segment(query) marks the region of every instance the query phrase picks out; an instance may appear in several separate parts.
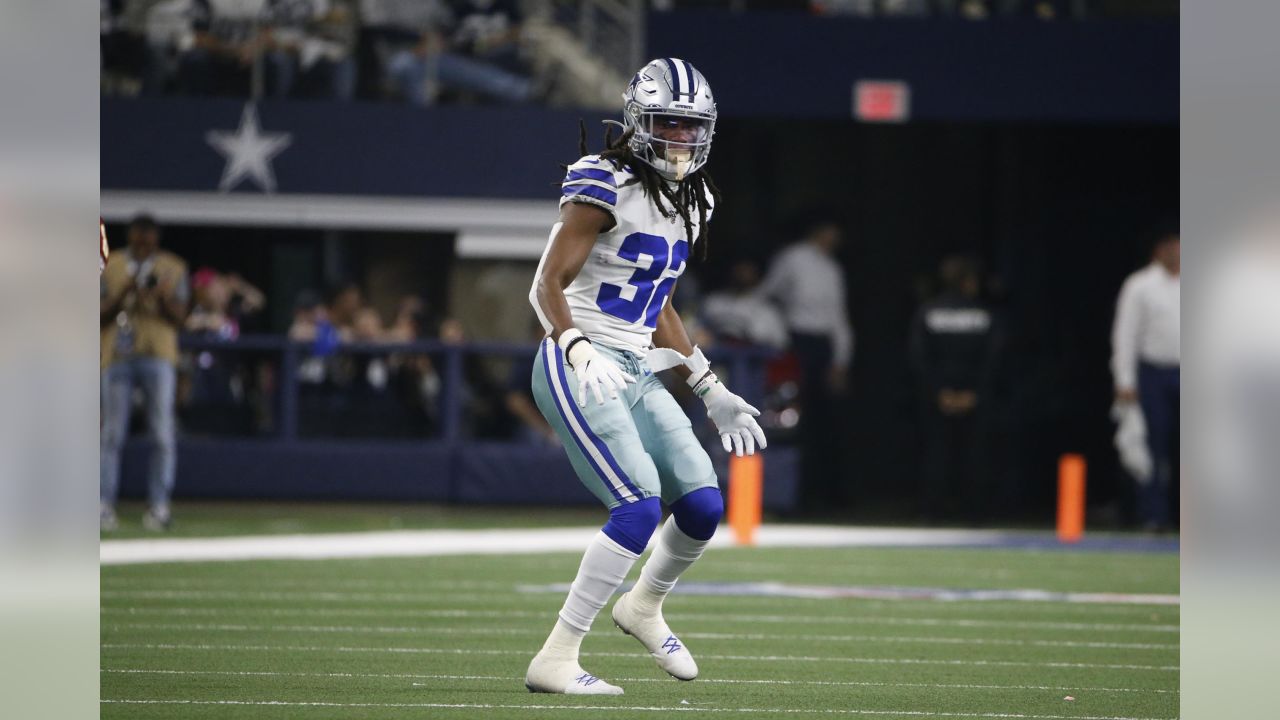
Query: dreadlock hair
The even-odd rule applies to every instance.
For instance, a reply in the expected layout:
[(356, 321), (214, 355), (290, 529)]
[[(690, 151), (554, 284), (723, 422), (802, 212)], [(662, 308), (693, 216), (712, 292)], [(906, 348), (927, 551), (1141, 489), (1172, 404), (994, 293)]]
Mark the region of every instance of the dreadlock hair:
[[(617, 139), (613, 139), (613, 127), (606, 129), (604, 140), (605, 149), (598, 154), (601, 158), (609, 161), (616, 167), (628, 166), (641, 184), (643, 192), (653, 201), (660, 213), (669, 216), (677, 215), (684, 221), (686, 236), (692, 238), (692, 211), (696, 209), (698, 214), (699, 234), (693, 242), (699, 260), (706, 260), (708, 252), (709, 229), (707, 221), (707, 212), (712, 205), (707, 198), (707, 194), (718, 205), (721, 199), (720, 192), (704, 166), (677, 183), (675, 189), (651, 166), (634, 155), (629, 145), (634, 129), (628, 129)], [(579, 151), (582, 156), (589, 154), (587, 143), (587, 132), (585, 121), (579, 120)], [(669, 211), (664, 204), (664, 198), (673, 209)]]

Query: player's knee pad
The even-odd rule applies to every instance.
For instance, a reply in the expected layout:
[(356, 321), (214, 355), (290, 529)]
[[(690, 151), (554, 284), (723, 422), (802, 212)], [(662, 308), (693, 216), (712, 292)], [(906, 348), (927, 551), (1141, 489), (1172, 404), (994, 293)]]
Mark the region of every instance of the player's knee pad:
[(638, 555), (643, 552), (661, 519), (661, 501), (656, 497), (649, 497), (635, 502), (622, 504), (612, 509), (609, 520), (603, 528), (605, 534), (620, 545)]
[(688, 536), (697, 540), (709, 540), (714, 534), (724, 512), (723, 498), (719, 489), (712, 487), (702, 487), (683, 496), (671, 506), (672, 514), (679, 529)]

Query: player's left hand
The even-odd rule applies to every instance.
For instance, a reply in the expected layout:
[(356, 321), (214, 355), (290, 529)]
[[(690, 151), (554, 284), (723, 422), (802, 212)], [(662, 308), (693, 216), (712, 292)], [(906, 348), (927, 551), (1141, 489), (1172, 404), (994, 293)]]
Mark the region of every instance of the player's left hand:
[(760, 411), (735, 394), (727, 390), (713, 373), (708, 372), (694, 387), (694, 391), (705, 403), (708, 415), (719, 431), (724, 449), (740, 457), (754, 454), (757, 448), (764, 449), (768, 446), (765, 436), (756, 419)]

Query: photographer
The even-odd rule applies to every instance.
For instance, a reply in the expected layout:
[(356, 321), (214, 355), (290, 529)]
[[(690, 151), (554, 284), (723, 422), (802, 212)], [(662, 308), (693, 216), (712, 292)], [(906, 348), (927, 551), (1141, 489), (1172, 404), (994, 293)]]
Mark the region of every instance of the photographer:
[(134, 386), (143, 390), (149, 435), (154, 443), (148, 477), (149, 509), (142, 521), (149, 530), (167, 529), (170, 522), (170, 502), (176, 467), (174, 413), (175, 369), (178, 358), (178, 332), (185, 320), (190, 296), (186, 263), (177, 256), (159, 249), (160, 229), (150, 216), (137, 216), (129, 225), (127, 250), (110, 255), (101, 278), (101, 410), (102, 414), (100, 476), (101, 526), (105, 531), (115, 527), (114, 506), (118, 489), (121, 449), (127, 435)]

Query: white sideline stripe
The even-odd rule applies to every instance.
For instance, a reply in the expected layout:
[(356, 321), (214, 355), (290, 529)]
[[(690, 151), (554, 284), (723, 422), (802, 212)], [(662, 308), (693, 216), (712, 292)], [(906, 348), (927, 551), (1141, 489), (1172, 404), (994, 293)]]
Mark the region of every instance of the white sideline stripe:
[(406, 708), (460, 709), (571, 710), (606, 711), (767, 713), (790, 714), (831, 714), (875, 716), (943, 717), (972, 718), (1013, 718), (1029, 720), (1175, 720), (1162, 718), (1140, 718), (1109, 716), (1085, 716), (1033, 715), (1017, 713), (961, 713), (925, 711), (847, 709), (811, 709), (712, 708), (685, 706), (606, 706), (534, 704), (526, 705), (504, 704), (422, 703), (349, 703), (313, 701), (247, 700), (122, 699), (102, 699), (103, 704), (159, 704), (182, 705), (250, 706), (325, 707), (350, 708)]
[[(800, 616), (692, 613), (671, 612), (665, 615), (667, 619), (702, 621), (784, 624), (821, 624), (892, 625), (1037, 630), (1179, 633), (1179, 625), (1159, 624), (1086, 623), (1044, 621), (1009, 621), (954, 618), (908, 618), (861, 616)], [(386, 616), (458, 618), (494, 618), (511, 617), (546, 618), (555, 615), (552, 611), (490, 610), (465, 610), (455, 609), (425, 610), (336, 609), (329, 611), (305, 608), (266, 609), (284, 616), (293, 613), (338, 616)], [(325, 599), (337, 600), (356, 599), (349, 596), (324, 598), (298, 593), (228, 593), (211, 597), (203, 594), (200, 598), (172, 595), (159, 591), (142, 591), (134, 592), (112, 591), (101, 593), (103, 598), (166, 599), (246, 599), (312, 600)], [(240, 606), (236, 608), (154, 608), (102, 609), (103, 612), (150, 612), (179, 614), (237, 614), (241, 612), (262, 610)], [(337, 593), (323, 593), (327, 596), (341, 595)]]
[[(855, 642), (920, 643), (927, 644), (1062, 647), (1099, 649), (1178, 650), (1179, 643), (1119, 643), (1045, 640), (1014, 640), (856, 635), (803, 635), (785, 634), (688, 632), (680, 634), (682, 638), (714, 640), (789, 640), (824, 642)], [(354, 633), (428, 635), (433, 634), (456, 635), (545, 635), (545, 629), (527, 628), (473, 628), (373, 626), (208, 624), (127, 623), (116, 623), (106, 626), (112, 629), (255, 632)]]
[(98, 596), (102, 599), (180, 599), (203, 600), (234, 600), (245, 599), (289, 601), (296, 600), (339, 602), (351, 601), (358, 602), (409, 602), (414, 603), (437, 597), (460, 600), (492, 600), (493, 594), (471, 593), (454, 593), (446, 591), (425, 591), (409, 593), (375, 593), (328, 591), (295, 592), (283, 591), (216, 591), (194, 590), (102, 590)]
[[(882, 687), (907, 687), (941, 689), (1016, 690), (1173, 694), (1179, 694), (1179, 690), (1068, 686), (909, 683), (899, 682), (789, 680), (700, 678), (699, 683), (721, 684), (829, 686)], [(100, 672), (126, 674), (208, 675), (355, 678), (490, 681), (523, 681), (521, 677), (471, 675), (347, 673), (288, 672), (278, 671), (231, 671), (113, 668), (104, 668)], [(620, 677), (613, 680), (620, 682), (651, 682), (670, 683), (668, 678), (648, 678)], [(414, 686), (429, 686), (429, 683), (415, 683)]]
[[(192, 562), (273, 559), (313, 559), (441, 556), (483, 554), (530, 554), (560, 552), (581, 553), (599, 527), (466, 530), (405, 530), (399, 531), (202, 538), (168, 538), (101, 541), (100, 562), (105, 565), (169, 562)], [(1012, 537), (1029, 537), (1028, 533), (1011, 533), (989, 530), (960, 530), (766, 524), (757, 530), (757, 547), (907, 547), (991, 544)], [(719, 533), (711, 540), (711, 547), (735, 547), (730, 533)]]
[(544, 370), (549, 376), (556, 402), (559, 407), (559, 411), (582, 447), (591, 458), (599, 472), (611, 485), (615, 494), (624, 502), (633, 501), (637, 499), (616, 474), (591, 437), (578, 421), (573, 397), (562, 384), (560, 376), (562, 365), (556, 344), (549, 338), (543, 342), (543, 352)]
[[(373, 591), (412, 591), (497, 590), (510, 591), (513, 586), (513, 582), (494, 580), (464, 580), (460, 579), (399, 581), (389, 580), (373, 580), (354, 578), (299, 578), (281, 579), (267, 575), (256, 579), (277, 588), (313, 591), (317, 590), (328, 591), (333, 589)], [(172, 589), (213, 590), (241, 587), (245, 577), (165, 577), (157, 579), (112, 577), (103, 579), (101, 585), (103, 590), (118, 589), (141, 589), (168, 590)], [(139, 584), (149, 584), (155, 582), (156, 588), (140, 588)]]
[[(702, 658), (720, 660), (878, 664), (990, 666), (1144, 670), (1168, 672), (1179, 672), (1179, 666), (1056, 662), (1033, 662), (961, 659), (949, 660), (932, 660), (908, 658), (870, 658), (846, 657), (718, 655), (714, 654), (699, 654)], [(270, 651), (415, 654), (476, 655), (512, 655), (524, 657), (529, 654), (521, 650), (474, 649), (452, 648), (305, 646), (189, 644), (152, 643), (101, 643), (100, 648), (113, 649)], [(592, 652), (591, 657), (635, 657), (634, 653)]]

